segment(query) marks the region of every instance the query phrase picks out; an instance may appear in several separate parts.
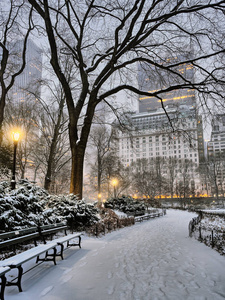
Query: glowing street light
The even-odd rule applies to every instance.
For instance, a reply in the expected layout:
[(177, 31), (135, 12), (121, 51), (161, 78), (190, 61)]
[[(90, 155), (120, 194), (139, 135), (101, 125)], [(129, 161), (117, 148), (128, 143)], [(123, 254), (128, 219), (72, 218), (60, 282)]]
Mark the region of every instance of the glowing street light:
[(12, 132), (12, 137), (14, 145), (14, 149), (13, 164), (12, 174), (11, 187), (12, 190), (15, 189), (16, 185), (15, 175), (16, 171), (16, 154), (18, 142), (21, 134), (18, 130)]
[(116, 198), (116, 187), (118, 184), (118, 180), (116, 178), (112, 180), (112, 184), (114, 188), (114, 198)]

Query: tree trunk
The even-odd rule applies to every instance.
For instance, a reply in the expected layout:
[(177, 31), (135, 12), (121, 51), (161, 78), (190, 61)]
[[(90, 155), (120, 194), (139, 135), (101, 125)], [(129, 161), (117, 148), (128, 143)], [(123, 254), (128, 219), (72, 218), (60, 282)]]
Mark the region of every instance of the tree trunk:
[[(5, 104), (6, 94), (4, 89), (2, 88), (2, 92), (0, 102), (0, 146), (1, 146), (3, 138), (3, 133), (2, 126), (4, 118), (4, 112)], [(2, 87), (2, 85), (0, 86)]]
[(72, 155), (71, 177), (70, 189), (70, 193), (76, 194), (79, 199), (82, 199), (83, 193), (83, 170), (84, 160), (85, 148), (80, 145), (76, 145), (71, 149)]
[(54, 127), (54, 132), (53, 137), (51, 143), (48, 160), (47, 163), (47, 170), (45, 178), (44, 188), (48, 191), (49, 191), (52, 179), (53, 168), (55, 157), (57, 145), (61, 123), (63, 112), (64, 105), (65, 101), (64, 97), (62, 97), (59, 103), (59, 109), (57, 119), (57, 121)]
[(98, 195), (102, 194), (101, 193), (101, 175), (102, 171), (101, 173), (102, 168), (101, 161), (101, 157), (99, 153), (98, 154), (98, 170), (97, 183)]
[(44, 187), (47, 191), (49, 191), (51, 183), (52, 172), (54, 160), (54, 157), (56, 149), (57, 139), (58, 136), (55, 131), (50, 148), (50, 151), (47, 164), (47, 171), (45, 176), (45, 180)]

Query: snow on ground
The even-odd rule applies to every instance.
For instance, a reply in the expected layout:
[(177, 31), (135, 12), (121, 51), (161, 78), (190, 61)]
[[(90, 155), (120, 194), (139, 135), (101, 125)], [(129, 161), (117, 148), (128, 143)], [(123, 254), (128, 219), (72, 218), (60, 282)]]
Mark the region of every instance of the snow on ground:
[(24, 275), (22, 280), (23, 292), (19, 293), (16, 287), (6, 287), (5, 296), (6, 300), (112, 300), (183, 300), (219, 300), (225, 299), (225, 258), (215, 251), (193, 239), (188, 237), (188, 223), (196, 214), (183, 211), (168, 210), (165, 216), (149, 220), (111, 233), (101, 238), (92, 238), (85, 236), (82, 243), (82, 249), (72, 248), (65, 250), (65, 260), (58, 260), (56, 266), (49, 262), (45, 262)]

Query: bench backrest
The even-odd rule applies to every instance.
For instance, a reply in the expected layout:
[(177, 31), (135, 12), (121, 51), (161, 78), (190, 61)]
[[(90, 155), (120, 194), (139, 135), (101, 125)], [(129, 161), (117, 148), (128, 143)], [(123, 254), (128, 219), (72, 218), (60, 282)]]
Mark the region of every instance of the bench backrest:
[(36, 247), (36, 241), (37, 239), (41, 239), (45, 244), (46, 242), (44, 236), (51, 235), (59, 231), (60, 231), (64, 230), (66, 235), (67, 224), (63, 223), (58, 223), (54, 224), (45, 225), (37, 227), (32, 227), (15, 231), (13, 231), (5, 233), (0, 234), (0, 249), (25, 242), (25, 241), (34, 240), (35, 245)]
[(65, 226), (66, 226), (66, 224), (62, 222), (61, 223), (57, 223), (53, 224), (43, 225), (39, 227), (42, 231), (46, 230), (60, 227)]
[(0, 241), (5, 241), (3, 240), (11, 239), (21, 236), (36, 232), (37, 232), (37, 227), (29, 227), (31, 228), (20, 229), (22, 230), (17, 230), (9, 232), (3, 233), (0, 234)]

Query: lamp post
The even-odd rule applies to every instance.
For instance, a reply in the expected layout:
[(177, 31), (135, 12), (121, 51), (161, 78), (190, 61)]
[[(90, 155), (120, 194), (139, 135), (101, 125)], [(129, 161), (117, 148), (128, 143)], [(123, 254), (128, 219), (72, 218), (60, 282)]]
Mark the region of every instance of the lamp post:
[(12, 133), (12, 137), (14, 145), (14, 149), (13, 164), (12, 173), (11, 188), (12, 190), (15, 189), (16, 185), (15, 175), (16, 171), (16, 153), (17, 149), (18, 141), (20, 137), (20, 133), (17, 131), (13, 132)]
[(114, 188), (114, 198), (116, 198), (116, 187), (118, 184), (118, 180), (116, 178), (112, 180), (112, 184)]

